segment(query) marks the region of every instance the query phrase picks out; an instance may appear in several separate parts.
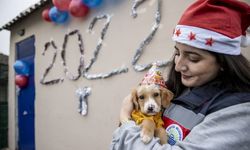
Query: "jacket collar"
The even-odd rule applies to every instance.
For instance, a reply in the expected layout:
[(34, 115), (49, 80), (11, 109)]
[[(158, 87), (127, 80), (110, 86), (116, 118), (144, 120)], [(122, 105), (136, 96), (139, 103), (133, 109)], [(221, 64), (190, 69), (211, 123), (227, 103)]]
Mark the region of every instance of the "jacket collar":
[(213, 82), (208, 83), (202, 86), (193, 88), (188, 88), (178, 97), (173, 100), (173, 103), (184, 105), (187, 107), (191, 108), (189, 109), (194, 109), (200, 106), (211, 99), (219, 92), (226, 89), (221, 88), (221, 82), (217, 81), (213, 81)]

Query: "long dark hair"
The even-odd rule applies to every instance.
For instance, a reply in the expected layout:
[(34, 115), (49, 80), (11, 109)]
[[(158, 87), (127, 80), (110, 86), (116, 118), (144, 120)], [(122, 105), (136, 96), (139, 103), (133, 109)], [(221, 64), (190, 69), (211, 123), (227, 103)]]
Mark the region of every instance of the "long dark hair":
[[(221, 81), (223, 86), (231, 89), (232, 91), (237, 92), (250, 92), (250, 64), (249, 60), (241, 54), (239, 55), (233, 55), (221, 54), (208, 51), (216, 57), (217, 61), (220, 65), (222, 68), (216, 79), (220, 80)], [(181, 83), (181, 75), (180, 73), (175, 71), (175, 68), (174, 57), (173, 57), (169, 67), (170, 67), (169, 73), (168, 75), (168, 79), (166, 83), (169, 89), (175, 93), (175, 97), (179, 96), (183, 91), (186, 87)]]

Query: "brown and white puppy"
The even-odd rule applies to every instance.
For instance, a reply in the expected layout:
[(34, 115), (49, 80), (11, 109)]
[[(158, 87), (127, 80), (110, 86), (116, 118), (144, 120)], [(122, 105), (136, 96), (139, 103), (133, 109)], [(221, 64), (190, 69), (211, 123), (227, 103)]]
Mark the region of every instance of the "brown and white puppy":
[[(154, 84), (150, 84), (146, 85), (141, 85), (136, 88), (136, 89), (132, 90), (132, 102), (133, 100), (135, 110), (139, 110), (140, 111), (144, 114), (148, 116), (153, 116), (161, 112), (162, 108), (166, 108), (170, 103), (173, 97), (173, 93), (169, 90), (167, 89)], [(143, 142), (146, 143), (150, 142), (153, 137), (153, 136), (161, 138), (160, 139), (160, 143), (163, 144), (167, 143), (168, 137), (166, 132), (164, 128), (162, 127), (158, 127), (157, 129), (156, 123), (151, 119), (144, 119), (140, 125), (142, 129), (140, 135)]]

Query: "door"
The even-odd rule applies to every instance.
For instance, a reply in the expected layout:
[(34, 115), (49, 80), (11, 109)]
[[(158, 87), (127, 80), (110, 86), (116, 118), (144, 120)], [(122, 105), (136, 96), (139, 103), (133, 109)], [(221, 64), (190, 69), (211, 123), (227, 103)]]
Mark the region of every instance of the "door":
[(30, 70), (28, 77), (28, 84), (25, 88), (21, 88), (18, 95), (18, 145), (18, 149), (21, 150), (35, 150), (35, 121), (35, 111), (34, 107), (35, 95), (34, 71), (34, 63), (35, 47), (34, 42), (35, 44), (35, 38), (36, 37), (32, 36), (28, 38), (17, 43), (16, 44), (16, 58), (17, 60), (21, 60), (27, 63), (30, 68), (29, 70)]

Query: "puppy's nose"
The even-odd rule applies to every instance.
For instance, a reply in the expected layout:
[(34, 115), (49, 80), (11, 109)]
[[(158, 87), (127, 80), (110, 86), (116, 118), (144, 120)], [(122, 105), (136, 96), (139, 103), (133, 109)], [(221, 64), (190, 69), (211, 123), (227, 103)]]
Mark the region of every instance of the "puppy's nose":
[(148, 108), (148, 112), (153, 112), (154, 110), (155, 105), (154, 107), (154, 105), (150, 105)]

